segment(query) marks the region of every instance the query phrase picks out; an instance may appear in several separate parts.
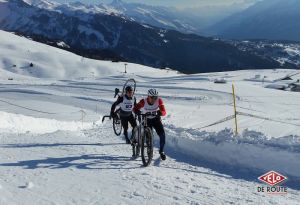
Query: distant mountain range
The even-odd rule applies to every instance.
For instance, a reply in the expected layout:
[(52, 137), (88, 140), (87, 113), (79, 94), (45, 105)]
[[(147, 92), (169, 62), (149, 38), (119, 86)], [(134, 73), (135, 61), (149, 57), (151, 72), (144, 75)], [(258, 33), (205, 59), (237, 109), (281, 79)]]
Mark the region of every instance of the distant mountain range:
[(101, 3), (92, 5), (87, 5), (80, 2), (73, 2), (66, 4), (62, 4), (45, 0), (24, 0), (29, 4), (41, 8), (56, 11), (70, 15), (74, 15), (75, 12), (83, 11), (84, 12), (95, 13), (112, 14), (125, 17), (141, 24), (146, 24), (162, 28), (176, 30), (185, 33), (206, 34), (206, 28), (225, 18), (233, 14), (243, 10), (258, 0), (247, 0), (247, 3), (235, 3), (231, 5), (197, 7), (193, 6), (182, 9), (178, 9), (174, 7), (153, 6), (140, 3), (127, 3), (121, 0), (114, 0), (109, 4), (105, 4)]
[(191, 21), (191, 17), (183, 12), (181, 12), (175, 8), (158, 6), (152, 6), (144, 4), (136, 3), (126, 3), (120, 0), (114, 0), (109, 4), (104, 4), (102, 3), (91, 5), (84, 4), (80, 2), (73, 2), (66, 4), (62, 4), (54, 2), (47, 0), (23, 0), (28, 4), (42, 9), (46, 9), (52, 11), (56, 11), (64, 14), (68, 16), (75, 16), (79, 17), (83, 13), (96, 14), (100, 14), (113, 15), (126, 18), (131, 21), (135, 21), (141, 24), (145, 24), (167, 29), (171, 29), (176, 30), (187, 33), (196, 33), (200, 32), (200, 26), (193, 21)]
[(218, 36), (222, 38), (233, 39), (258, 39), (281, 40), (285, 40), (300, 41), (300, 0), (264, 0), (257, 3), (245, 10), (239, 13), (233, 15), (216, 24), (209, 29), (209, 32)]
[(186, 34), (138, 22), (130, 17), (124, 15), (116, 5), (122, 3), (121, 1), (114, 1), (114, 8), (105, 6), (94, 5), (88, 6), (80, 3), (62, 4), (44, 0), (0, 0), (0, 29), (16, 32), (37, 39), (42, 42), (48, 42), (52, 41), (66, 49), (90, 57), (109, 59), (121, 59), (136, 63), (162, 68), (168, 67), (186, 73), (190, 73), (220, 71), (240, 69), (263, 68), (269, 68), (280, 67), (279, 63), (271, 59), (260, 57), (256, 55), (241, 51), (234, 46), (222, 41), (211, 38), (207, 38), (192, 34)]

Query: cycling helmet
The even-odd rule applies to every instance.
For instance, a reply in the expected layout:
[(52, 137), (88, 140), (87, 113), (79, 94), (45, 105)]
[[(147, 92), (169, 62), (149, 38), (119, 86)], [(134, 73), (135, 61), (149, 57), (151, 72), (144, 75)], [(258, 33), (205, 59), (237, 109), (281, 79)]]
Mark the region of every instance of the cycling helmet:
[(125, 89), (126, 92), (133, 91), (133, 87), (131, 86), (127, 86)]
[(148, 92), (148, 96), (151, 97), (158, 97), (158, 91), (157, 93), (156, 89), (149, 89)]

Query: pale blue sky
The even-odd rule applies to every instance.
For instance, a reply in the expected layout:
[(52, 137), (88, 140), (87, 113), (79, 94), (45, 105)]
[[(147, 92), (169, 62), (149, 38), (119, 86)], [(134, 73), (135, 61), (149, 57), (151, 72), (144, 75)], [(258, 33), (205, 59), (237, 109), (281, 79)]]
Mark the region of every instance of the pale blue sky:
[[(154, 5), (173, 6), (179, 7), (183, 8), (184, 7), (205, 6), (210, 5), (229, 5), (235, 3), (247, 3), (255, 1), (259, 1), (257, 0), (122, 0), (125, 2), (133, 2), (149, 4)], [(113, 1), (111, 0), (56, 0), (54, 1), (62, 2), (66, 2), (79, 1), (85, 3), (92, 4), (96, 4), (100, 2), (105, 3), (109, 3)]]

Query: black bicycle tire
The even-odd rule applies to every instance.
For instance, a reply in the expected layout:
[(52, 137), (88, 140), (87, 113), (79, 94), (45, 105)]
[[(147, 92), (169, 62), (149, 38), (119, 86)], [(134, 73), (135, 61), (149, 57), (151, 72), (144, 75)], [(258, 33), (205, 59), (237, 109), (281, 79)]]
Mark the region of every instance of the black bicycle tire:
[(125, 93), (125, 89), (126, 87), (129, 83), (130, 82), (134, 83), (133, 84), (134, 92), (135, 94), (136, 88), (136, 83), (135, 79), (129, 79), (124, 83), (122, 93), (122, 97)]
[[(143, 164), (146, 167), (150, 164), (153, 158), (153, 134), (150, 128), (145, 128), (142, 138), (141, 149), (141, 156)], [(145, 140), (146, 138), (150, 139), (148, 140), (149, 144), (147, 144), (147, 148), (146, 152), (147, 156), (147, 160), (145, 157)], [(150, 149), (150, 152), (148, 152), (148, 149)]]
[(120, 126), (119, 132), (117, 129), (116, 131), (116, 125), (117, 127), (116, 122), (116, 120), (114, 117), (113, 119), (113, 127), (114, 133), (118, 136), (120, 136), (122, 132), (122, 126), (121, 119), (118, 119), (117, 120), (119, 120), (119, 122), (118, 126)]

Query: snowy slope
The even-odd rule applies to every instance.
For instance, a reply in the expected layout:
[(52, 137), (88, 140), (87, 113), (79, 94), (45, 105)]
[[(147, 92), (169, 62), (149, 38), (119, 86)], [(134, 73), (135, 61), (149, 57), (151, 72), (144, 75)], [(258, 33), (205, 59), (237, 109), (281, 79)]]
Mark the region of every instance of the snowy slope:
[[(127, 75), (123, 73), (124, 64), (85, 59), (67, 52), (0, 31), (0, 137), (1, 141), (0, 158), (0, 204), (156, 204), (297, 204), (300, 200), (299, 172), (300, 132), (300, 93), (266, 88), (266, 86), (287, 75), (296, 72), (295, 70), (255, 70), (189, 75), (184, 75), (171, 71), (154, 69), (129, 63)], [(157, 149), (158, 137), (154, 136), (156, 146), (153, 162), (150, 167), (143, 168), (140, 159), (131, 160), (131, 147), (125, 144), (123, 139), (114, 135), (112, 130), (111, 121), (99, 122), (102, 116), (108, 114), (113, 98), (114, 87), (120, 88), (128, 78), (136, 78), (137, 84), (136, 98), (141, 99), (149, 87), (156, 87), (164, 99), (168, 114), (162, 121), (166, 125), (167, 141), (166, 153), (168, 157), (167, 161), (160, 162)], [(272, 169), (289, 177), (287, 195), (270, 196), (262, 193), (257, 193), (257, 186), (263, 185), (257, 181), (257, 177)], [(231, 87), (232, 82), (236, 87), (238, 111), (270, 119), (262, 119), (246, 116), (238, 116), (239, 135), (235, 136), (232, 130), (234, 124), (233, 120), (203, 128), (233, 114)], [(214, 84), (216, 78), (225, 78), (228, 84)], [(259, 74), (267, 77), (264, 82), (254, 77)], [(33, 68), (29, 67), (21, 68), (32, 62)], [(300, 78), (298, 74), (293, 79)]]
[[(106, 61), (100, 61), (88, 59), (63, 50), (29, 40), (25, 38), (22, 38), (13, 34), (6, 32), (0, 30), (0, 37), (1, 41), (0, 52), (1, 56), (0, 63), (0, 67), (4, 70), (13, 73), (12, 76), (18, 74), (35, 77), (48, 78), (61, 78), (96, 77), (107, 75), (118, 74), (124, 71), (124, 63), (113, 63)], [(127, 68), (129, 72), (139, 73), (152, 72), (155, 69), (144, 66), (128, 63)], [(30, 63), (33, 63), (34, 67), (30, 67)]]

